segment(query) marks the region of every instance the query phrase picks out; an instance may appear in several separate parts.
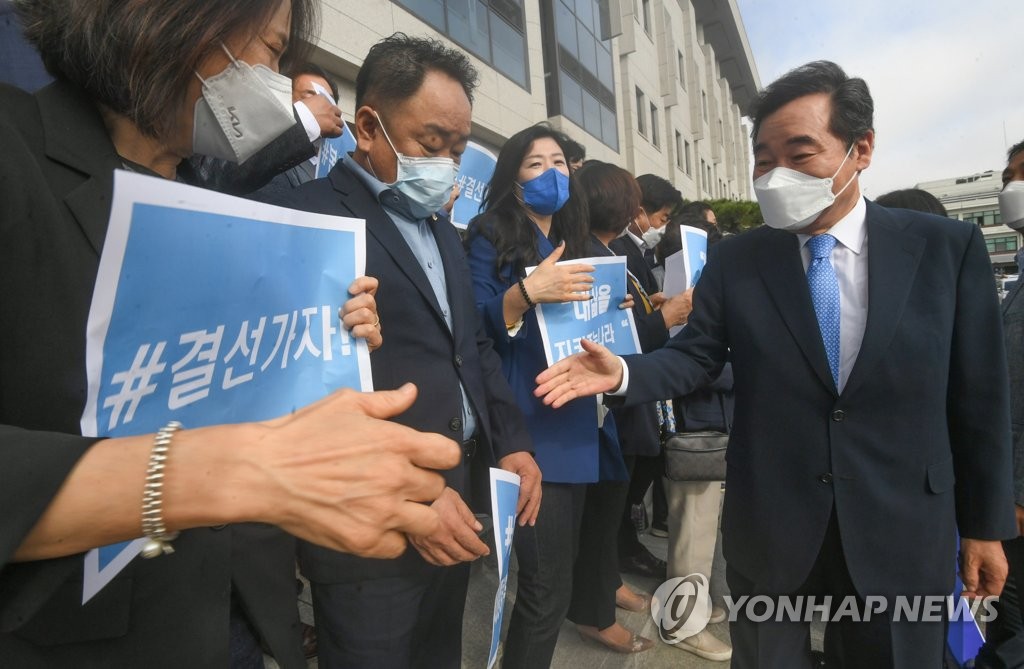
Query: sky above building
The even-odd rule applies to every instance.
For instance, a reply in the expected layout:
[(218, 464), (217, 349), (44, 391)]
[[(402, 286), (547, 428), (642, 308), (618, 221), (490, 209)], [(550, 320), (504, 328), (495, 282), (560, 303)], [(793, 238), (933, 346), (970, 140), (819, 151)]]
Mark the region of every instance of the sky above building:
[(840, 64), (849, 75), (862, 77), (868, 84), (875, 102), (876, 145), (872, 164), (861, 176), (862, 190), (869, 198), (925, 181), (992, 170), (1002, 171), (1008, 147), (1024, 138), (1024, 0), (737, 0), (763, 87), (794, 67), (813, 60), (826, 59)]

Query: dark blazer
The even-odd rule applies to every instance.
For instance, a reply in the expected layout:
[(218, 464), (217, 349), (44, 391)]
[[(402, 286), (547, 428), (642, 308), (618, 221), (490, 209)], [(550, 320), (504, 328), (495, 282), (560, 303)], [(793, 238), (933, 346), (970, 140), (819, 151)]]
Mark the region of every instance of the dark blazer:
[[(469, 264), (472, 276), (477, 308), (500, 356), (503, 372), (524, 414), (535, 449), (537, 461), (545, 483), (591, 483), (601, 479), (603, 464), (608, 464), (607, 451), (601, 448), (611, 440), (599, 441), (596, 410), (593, 398), (578, 399), (556, 410), (544, 405), (533, 393), (536, 375), (546, 368), (547, 364), (535, 309), (526, 312), (523, 325), (513, 337), (509, 335), (504, 319), (502, 301), (507, 290), (521, 279), (521, 273), (509, 263), (499, 268), (497, 264), (497, 251), (486, 235), (485, 227), (497, 223), (492, 215), (484, 214), (470, 222), (467, 238)], [(554, 251), (553, 243), (534, 225), (539, 256), (546, 257)]]
[[(660, 422), (656, 404), (651, 402), (635, 406), (612, 409), (618, 430), (621, 449), (624, 455), (657, 456), (661, 449)], [(649, 352), (662, 347), (668, 339), (668, 331), (663, 317), (659, 311), (647, 312), (638, 286), (627, 276), (627, 287), (634, 301), (633, 314), (642, 352)], [(598, 257), (612, 255), (626, 255), (618, 249), (631, 247), (636, 251), (643, 268), (650, 274), (650, 270), (639, 249), (631, 240), (619, 238), (613, 241), (625, 243), (607, 247), (599, 242), (592, 244), (592, 254)], [(643, 283), (629, 268), (631, 260), (627, 256), (627, 269), (646, 294), (651, 294), (643, 287)]]
[(1024, 299), (1021, 295), (1024, 282), (1018, 280), (1005, 297), (1002, 304), (1003, 323), (1009, 373), (1013, 451), (1014, 496), (1016, 504), (1024, 506)]
[(850, 575), (860, 594), (947, 593), (952, 588), (956, 533), (977, 539), (1003, 539), (1014, 535), (1006, 364), (992, 271), (982, 236), (977, 226), (921, 213), (885, 209), (868, 201), (866, 222), (869, 246), (869, 309), (862, 347), (843, 392), (838, 395), (832, 382), (795, 236), (764, 227), (712, 246), (688, 325), (659, 352), (627, 359), (630, 373), (627, 402), (685, 395), (716, 377), (730, 351), (735, 379), (735, 417), (729, 449), (723, 532), (726, 561), (765, 593), (791, 592), (802, 584), (815, 560), (834, 508)]
[[(420, 393), (412, 407), (392, 420), (420, 430), (439, 433), (460, 442), (463, 438), (461, 380), (475, 412), (479, 439), (477, 454), (470, 459), (482, 465), (492, 465), (507, 454), (532, 448), (520, 412), (501, 372), (500, 361), (482, 327), (473, 299), (472, 284), (457, 230), (441, 215), (431, 225), (444, 264), (449, 304), (452, 310), (453, 330), (449, 330), (430, 283), (398, 228), (364, 184), (340, 160), (325, 179), (314, 180), (293, 191), (291, 199), (281, 202), (295, 209), (366, 219), (366, 274), (380, 281), (376, 299), (385, 343), (370, 356), (375, 390), (394, 389), (409, 381), (416, 384)], [(430, 567), (412, 546), (397, 560), (385, 561), (359, 558), (300, 542), (300, 558), (304, 573), (316, 582), (347, 582), (398, 575)], [(464, 464), (444, 473), (447, 483), (469, 501), (469, 468)]]
[[(98, 595), (82, 606), (82, 555), (25, 563), (10, 563), (10, 559), (83, 452), (96, 440), (77, 437), (86, 395), (85, 346), (86, 323), (109, 215), (114, 169), (122, 166), (96, 108), (79, 90), (58, 81), (33, 96), (0, 85), (0, 245), (0, 324), (0, 460), (0, 665), (16, 667), (227, 666), (233, 546), (241, 554), (245, 545), (234, 528), (186, 530), (175, 543), (175, 554), (152, 560), (136, 559)], [(263, 576), (255, 589), (235, 584), (276, 655), (292, 667), (300, 659), (292, 561), (290, 556), (279, 579)], [(250, 552), (246, 559), (267, 568), (273, 557)], [(295, 630), (272, 623), (278, 617), (295, 618)], [(277, 530), (276, 547), (290, 538)]]
[(659, 292), (658, 282), (642, 251), (632, 239), (627, 236), (618, 238), (612, 241), (609, 246), (616, 255), (624, 255), (627, 259), (627, 268), (639, 281), (644, 290), (651, 294)]

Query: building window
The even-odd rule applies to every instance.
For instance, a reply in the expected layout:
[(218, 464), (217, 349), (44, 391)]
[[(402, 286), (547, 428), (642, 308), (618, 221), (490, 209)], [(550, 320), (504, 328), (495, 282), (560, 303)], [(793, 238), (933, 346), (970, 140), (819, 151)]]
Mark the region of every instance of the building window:
[(656, 148), (660, 146), (659, 131), (658, 133), (659, 125), (657, 115), (657, 107), (651, 102), (650, 107), (651, 135), (651, 142)]
[(985, 211), (972, 212), (962, 214), (962, 220), (970, 222), (982, 227), (989, 227), (1001, 224), (1000, 210), (987, 210)]
[(692, 175), (691, 158), (691, 147), (688, 141), (684, 140), (684, 151), (685, 167), (685, 171), (687, 175)]
[(649, 37), (651, 34), (651, 17), (650, 0), (641, 0), (642, 16), (642, 26)]
[(399, 4), (452, 39), (456, 43), (494, 67), (523, 88), (527, 88), (528, 73), (523, 0), (394, 0)]
[(702, 101), (702, 108), (703, 118), (706, 122), (708, 119), (708, 107), (707, 96), (705, 91), (701, 91)]
[(636, 86), (635, 90), (637, 125), (637, 130), (639, 134), (646, 137), (646, 118), (645, 114), (646, 108), (646, 99), (644, 94), (640, 88)]
[(681, 133), (675, 130), (674, 134), (675, 142), (676, 166), (680, 169), (684, 169), (683, 145), (683, 141)]
[(987, 249), (990, 254), (1010, 252), (1015, 252), (1018, 248), (1018, 238), (1016, 234), (1013, 235), (1006, 235), (987, 237), (985, 239)]
[(708, 184), (707, 179), (706, 162), (702, 157), (700, 161), (701, 179), (701, 183), (702, 191), (707, 191), (707, 186)]
[(685, 64), (684, 54), (680, 51), (677, 51), (677, 68), (678, 70), (677, 75), (679, 83), (684, 90), (686, 89)]
[(611, 40), (601, 40), (601, 14), (597, 0), (551, 0), (542, 4), (543, 39), (549, 116), (561, 114), (613, 149), (618, 150), (618, 131)]

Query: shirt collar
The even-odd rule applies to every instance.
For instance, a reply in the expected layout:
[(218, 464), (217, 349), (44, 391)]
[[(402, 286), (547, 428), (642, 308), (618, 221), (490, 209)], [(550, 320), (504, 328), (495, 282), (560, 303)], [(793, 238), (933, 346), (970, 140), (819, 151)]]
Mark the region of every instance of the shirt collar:
[(648, 249), (644, 241), (627, 228), (627, 235), (637, 246), (641, 251)]
[[(833, 236), (837, 241), (857, 255), (861, 253), (866, 237), (866, 205), (864, 197), (860, 196), (852, 210), (825, 232)], [(811, 236), (806, 234), (798, 234), (799, 246), (803, 247)]]

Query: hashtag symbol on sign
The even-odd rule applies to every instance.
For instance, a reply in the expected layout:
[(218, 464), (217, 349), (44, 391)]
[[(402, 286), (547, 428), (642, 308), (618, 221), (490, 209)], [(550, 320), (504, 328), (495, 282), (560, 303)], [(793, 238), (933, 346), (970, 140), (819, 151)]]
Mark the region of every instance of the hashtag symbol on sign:
[(113, 430), (120, 420), (121, 414), (127, 404), (124, 422), (131, 422), (141, 400), (156, 390), (156, 385), (151, 383), (152, 377), (165, 369), (166, 364), (160, 361), (166, 342), (160, 342), (155, 345), (147, 363), (146, 357), (150, 349), (149, 343), (140, 346), (129, 370), (117, 372), (112, 377), (112, 384), (121, 384), (121, 391), (106, 398), (103, 404), (104, 408), (112, 408), (108, 429)]
[(504, 547), (508, 547), (511, 545), (514, 533), (515, 527), (515, 516), (509, 516), (508, 520), (507, 525), (504, 532)]

